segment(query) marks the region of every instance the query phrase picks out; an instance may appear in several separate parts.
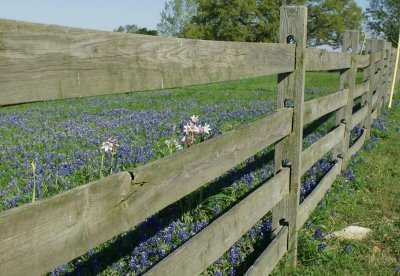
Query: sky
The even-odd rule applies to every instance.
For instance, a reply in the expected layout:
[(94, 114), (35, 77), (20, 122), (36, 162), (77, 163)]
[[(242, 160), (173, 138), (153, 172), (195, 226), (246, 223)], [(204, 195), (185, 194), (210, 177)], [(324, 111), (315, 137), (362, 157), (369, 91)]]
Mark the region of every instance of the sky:
[[(134, 24), (151, 29), (155, 29), (160, 20), (160, 13), (164, 7), (165, 0), (99, 0), (0, 0), (0, 18), (21, 20), (31, 22), (44, 23), (108, 31), (112, 31), (121, 25)], [(355, 0), (359, 6), (365, 9), (368, 5), (366, 0)]]

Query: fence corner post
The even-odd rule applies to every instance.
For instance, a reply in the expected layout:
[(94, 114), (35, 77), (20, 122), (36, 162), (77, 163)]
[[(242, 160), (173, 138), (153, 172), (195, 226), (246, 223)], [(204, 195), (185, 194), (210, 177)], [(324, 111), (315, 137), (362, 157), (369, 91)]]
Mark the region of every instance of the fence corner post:
[(303, 114), (304, 100), (305, 78), (305, 56), (307, 33), (307, 8), (303, 6), (282, 6), (280, 12), (280, 43), (284, 43), (295, 44), (295, 67), (293, 72), (280, 74), (278, 76), (278, 85), (277, 108), (293, 107), (293, 116), (292, 133), (276, 145), (275, 150), (275, 171), (278, 172), (282, 167), (285, 159), (290, 161), (291, 173), (289, 191), (289, 195), (273, 208), (273, 229), (279, 229), (283, 220), (289, 225), (288, 244), (288, 249), (294, 256), (294, 263), (296, 263), (297, 247), (297, 215), (299, 203), (299, 196), (301, 176), (301, 159), (303, 136)]

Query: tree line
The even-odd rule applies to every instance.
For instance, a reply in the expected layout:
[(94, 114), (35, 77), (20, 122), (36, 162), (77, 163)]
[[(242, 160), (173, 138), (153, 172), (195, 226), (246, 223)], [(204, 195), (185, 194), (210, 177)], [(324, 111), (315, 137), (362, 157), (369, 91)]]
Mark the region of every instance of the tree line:
[(363, 25), (367, 27), (369, 35), (378, 38), (383, 38), (393, 42), (396, 47), (400, 23), (400, 0), (369, 0), (369, 7), (364, 14), (361, 8), (352, 0), (224, 0), (167, 0), (163, 9), (160, 14), (161, 20), (157, 26), (157, 30), (150, 30), (146, 28), (140, 28), (136, 25), (121, 26), (113, 31), (153, 35), (223, 41), (262, 42), (278, 42), (279, 26), (279, 14), (280, 6), (284, 4), (303, 5), (308, 6), (308, 46), (313, 47), (321, 45), (328, 45), (334, 48), (340, 47), (341, 41), (341, 34), (348, 29), (357, 29), (361, 30)]

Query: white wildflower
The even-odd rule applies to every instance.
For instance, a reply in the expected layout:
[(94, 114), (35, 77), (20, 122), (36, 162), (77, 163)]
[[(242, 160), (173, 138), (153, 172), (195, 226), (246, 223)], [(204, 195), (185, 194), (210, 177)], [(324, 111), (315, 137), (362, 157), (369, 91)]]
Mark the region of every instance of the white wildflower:
[(207, 133), (205, 134), (209, 134), (210, 130), (211, 130), (210, 125), (206, 124), (205, 124), (203, 128), (202, 126), (202, 132)]
[(199, 122), (199, 116), (193, 115), (191, 117), (192, 122), (195, 123)]

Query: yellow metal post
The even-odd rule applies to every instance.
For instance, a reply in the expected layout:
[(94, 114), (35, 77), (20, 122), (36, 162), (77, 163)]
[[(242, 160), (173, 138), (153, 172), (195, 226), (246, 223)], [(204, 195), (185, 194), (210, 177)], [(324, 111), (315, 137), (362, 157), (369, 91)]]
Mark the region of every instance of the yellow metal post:
[(389, 101), (388, 108), (391, 108), (392, 104), (393, 97), (395, 85), (397, 74), (399, 64), (400, 46), (400, 33), (399, 31), (399, 36), (398, 40), (397, 49), (396, 60), (394, 70), (393, 77), (391, 85), (391, 90), (390, 97)]

